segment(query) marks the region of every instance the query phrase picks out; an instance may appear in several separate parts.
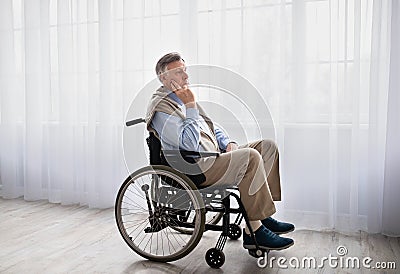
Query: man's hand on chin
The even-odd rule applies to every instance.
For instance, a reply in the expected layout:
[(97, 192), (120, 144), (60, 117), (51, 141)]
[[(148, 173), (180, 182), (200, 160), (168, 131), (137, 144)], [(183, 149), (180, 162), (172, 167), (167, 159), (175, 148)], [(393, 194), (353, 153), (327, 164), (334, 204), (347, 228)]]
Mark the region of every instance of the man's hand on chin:
[(174, 80), (171, 80), (171, 84), (172, 90), (181, 100), (185, 105), (188, 108), (196, 108), (195, 97), (193, 93), (188, 87), (187, 85), (186, 85), (182, 87)]

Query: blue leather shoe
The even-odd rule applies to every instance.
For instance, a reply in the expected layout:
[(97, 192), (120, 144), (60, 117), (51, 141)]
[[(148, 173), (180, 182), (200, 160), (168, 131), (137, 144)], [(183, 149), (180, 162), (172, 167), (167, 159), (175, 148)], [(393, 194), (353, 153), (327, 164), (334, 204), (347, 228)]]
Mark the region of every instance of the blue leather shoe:
[[(260, 228), (255, 231), (255, 237), (258, 244), (259, 248), (267, 250), (280, 250), (285, 249), (289, 247), (295, 243), (292, 239), (279, 236), (268, 229), (262, 225)], [(249, 235), (243, 230), (243, 247), (246, 249), (256, 249), (255, 243), (251, 236)]]
[(276, 220), (271, 217), (269, 217), (263, 220), (262, 219), (262, 224), (267, 228), (273, 232), (277, 234), (283, 234), (294, 231), (295, 227), (294, 225), (290, 223), (280, 222)]

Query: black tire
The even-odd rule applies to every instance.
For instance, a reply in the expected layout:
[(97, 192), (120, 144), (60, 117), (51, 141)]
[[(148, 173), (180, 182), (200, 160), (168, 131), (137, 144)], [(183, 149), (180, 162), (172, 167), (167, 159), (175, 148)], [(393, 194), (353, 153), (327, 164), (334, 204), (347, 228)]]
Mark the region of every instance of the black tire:
[(205, 258), (207, 263), (210, 267), (218, 269), (219, 268), (224, 264), (225, 260), (225, 256), (222, 250), (220, 250), (216, 248), (210, 248), (206, 253)]
[[(202, 236), (205, 224), (205, 211), (203, 201), (198, 190), (188, 177), (167, 166), (157, 165), (152, 165), (140, 169), (131, 174), (124, 182), (120, 188), (115, 202), (115, 217), (120, 234), (131, 249), (141, 256), (153, 261), (166, 262), (177, 260), (187, 255), (196, 247)], [(186, 235), (173, 231), (171, 223), (175, 226), (184, 225), (193, 225), (192, 234)], [(181, 222), (177, 212), (191, 212), (194, 217), (190, 220)]]

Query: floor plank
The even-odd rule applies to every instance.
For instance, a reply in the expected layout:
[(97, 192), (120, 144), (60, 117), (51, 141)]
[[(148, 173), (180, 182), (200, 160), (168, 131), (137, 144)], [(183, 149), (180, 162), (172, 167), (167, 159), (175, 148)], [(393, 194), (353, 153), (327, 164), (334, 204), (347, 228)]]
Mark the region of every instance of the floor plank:
[[(304, 230), (299, 230), (287, 235), (295, 239), (295, 246), (283, 251), (274, 251), (269, 254), (269, 259), (275, 258), (273, 268), (260, 268), (255, 258), (249, 256), (242, 246), (241, 240), (235, 241), (228, 241), (225, 249), (226, 263), (221, 269), (216, 270), (209, 268), (204, 259), (205, 252), (215, 244), (218, 236), (218, 232), (206, 232), (196, 249), (183, 259), (168, 264), (151, 262), (143, 259), (132, 251), (123, 241), (115, 224), (113, 209), (89, 209), (83, 206), (63, 206), (42, 201), (28, 202), (21, 199), (8, 200), (0, 199), (0, 273), (206, 273), (357, 273), (399, 273), (395, 270), (332, 268), (326, 261), (323, 268), (307, 269), (308, 268), (297, 269), (290, 267), (288, 261), (293, 258), (300, 260), (304, 257), (315, 257), (318, 263), (323, 256), (335, 256), (339, 257), (336, 250), (338, 246), (345, 246), (348, 252), (344, 257), (371, 257), (374, 262), (393, 262), (400, 268), (400, 238), (393, 238), (380, 235), (371, 235), (364, 232), (360, 232), (350, 236), (334, 232), (320, 232)], [(276, 258), (286, 258), (287, 269), (281, 268), (276, 264)]]

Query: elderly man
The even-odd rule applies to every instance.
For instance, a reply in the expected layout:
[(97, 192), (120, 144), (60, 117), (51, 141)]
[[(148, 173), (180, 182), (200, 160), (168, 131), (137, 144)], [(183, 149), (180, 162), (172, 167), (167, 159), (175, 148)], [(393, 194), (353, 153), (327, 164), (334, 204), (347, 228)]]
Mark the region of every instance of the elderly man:
[[(231, 141), (225, 133), (215, 126), (198, 103), (189, 87), (189, 83), (184, 60), (178, 53), (168, 53), (159, 60), (156, 66), (156, 73), (163, 85), (153, 95), (148, 107), (148, 111), (146, 117), (147, 129), (153, 132), (159, 138), (164, 149), (180, 149), (192, 151), (215, 151), (224, 152), (218, 157), (209, 157), (200, 159), (197, 163), (206, 179), (200, 186), (204, 187), (216, 184), (220, 185), (227, 184), (238, 186), (240, 197), (248, 216), (258, 244), (265, 249), (285, 249), (294, 244), (292, 239), (277, 235), (289, 232), (294, 230), (294, 224), (279, 222), (271, 217), (275, 212), (274, 200), (277, 201), (281, 200), (279, 165), (279, 154), (276, 144), (269, 140), (263, 140), (239, 146), (236, 142)], [(249, 233), (249, 229), (246, 225), (243, 235), (243, 246), (247, 249), (255, 249), (255, 244)]]

